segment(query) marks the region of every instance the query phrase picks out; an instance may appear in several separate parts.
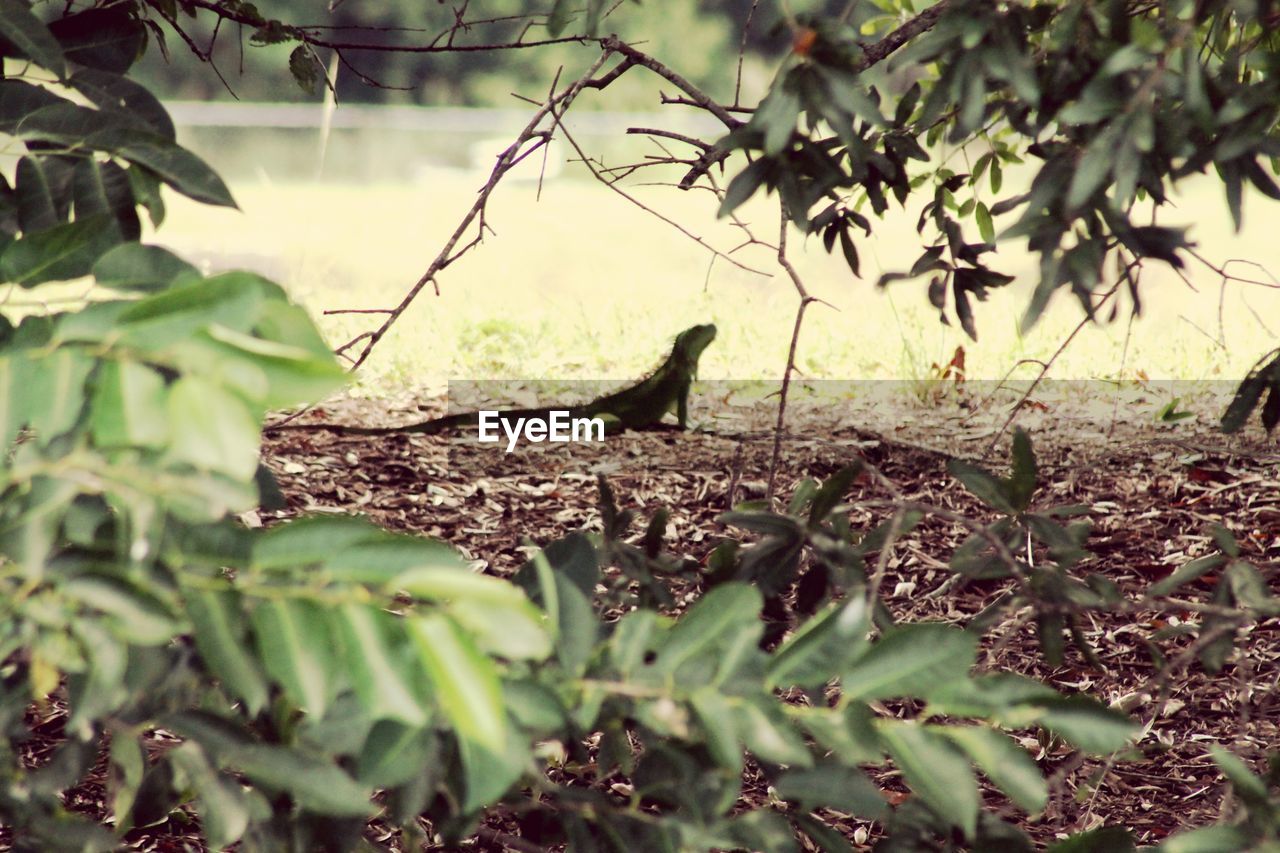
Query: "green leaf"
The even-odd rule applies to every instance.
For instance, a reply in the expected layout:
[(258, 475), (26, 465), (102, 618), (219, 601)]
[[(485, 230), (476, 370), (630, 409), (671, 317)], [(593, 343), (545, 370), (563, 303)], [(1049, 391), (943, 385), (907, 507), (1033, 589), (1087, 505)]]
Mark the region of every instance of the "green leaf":
[(96, 377), (91, 407), (90, 428), (95, 444), (100, 447), (159, 447), (169, 439), (165, 379), (152, 368), (135, 362), (111, 360), (102, 364)]
[[(545, 609), (558, 660), (569, 675), (579, 675), (584, 672), (599, 635), (599, 621), (590, 597), (582, 588), (584, 582), (599, 574), (595, 550), (585, 538), (575, 534), (534, 555), (530, 563), (536, 573), (535, 599)], [(556, 559), (556, 568), (552, 568), (551, 557)]]
[(1245, 762), (1231, 752), (1216, 745), (1210, 745), (1209, 750), (1214, 761), (1231, 784), (1235, 794), (1247, 805), (1253, 808), (1266, 808), (1268, 804), (1268, 792), (1266, 782), (1251, 772)]
[(869, 651), (854, 663), (841, 679), (844, 696), (864, 700), (881, 699), (900, 696), (927, 696), (951, 680), (964, 678), (975, 661), (977, 639), (970, 634), (958, 628), (936, 623), (917, 623), (896, 627), (887, 632)]
[(1015, 430), (1012, 442), (1012, 469), (1008, 482), (1007, 490), (1010, 502), (1020, 513), (1029, 507), (1037, 485), (1037, 469), (1035, 457), (1029, 437), (1020, 427)]
[(74, 279), (89, 274), (94, 264), (107, 250), (121, 240), (113, 217), (106, 215), (97, 215), (33, 233), (28, 233), (9, 244), (0, 255), (0, 281), (14, 283), (27, 287), (49, 281)]
[(255, 715), (265, 706), (268, 696), (267, 684), (254, 658), (246, 651), (248, 647), (244, 629), (244, 617), (239, 595), (229, 590), (218, 591), (187, 588), (186, 593), (187, 612), (195, 627), (195, 640), (205, 665), (221, 682), (228, 693), (244, 702), (246, 710), (250, 715)]
[(645, 656), (650, 650), (659, 618), (654, 611), (645, 609), (635, 609), (622, 616), (614, 625), (608, 648), (609, 660), (619, 675), (626, 679), (633, 677), (637, 669), (643, 665)]
[(976, 204), (975, 211), (975, 217), (980, 235), (984, 241), (991, 243), (995, 241), (995, 235), (994, 226), (991, 214), (986, 204), (980, 201)]
[(726, 645), (732, 645), (734, 638), (745, 632), (758, 633), (761, 627), (758, 617), (763, 602), (759, 591), (751, 586), (739, 583), (728, 583), (714, 588), (689, 608), (668, 634), (655, 662), (655, 667), (658, 671), (670, 674), (692, 659), (709, 651), (715, 651)]
[(1098, 78), (1106, 78), (1120, 75), (1141, 67), (1153, 58), (1140, 44), (1130, 43), (1121, 47), (1109, 56), (1098, 72)]
[(436, 601), (471, 601), (499, 609), (517, 609), (529, 604), (528, 599), (520, 589), (509, 582), (454, 566), (424, 566), (410, 569), (395, 576), (387, 585), (387, 591), (404, 591), (417, 598)]
[(367, 817), (371, 812), (371, 790), (359, 784), (340, 768), (326, 759), (305, 753), (301, 749), (262, 744), (253, 744), (238, 748), (228, 757), (230, 764), (254, 782), (270, 789), (286, 792), (295, 798), (302, 808), (327, 817)]
[(803, 708), (789, 705), (787, 712), (806, 733), (824, 750), (846, 765), (880, 763), (883, 758), (883, 749), (871, 725), (871, 712), (867, 705), (853, 701), (842, 708)]
[(164, 290), (137, 301), (120, 316), (121, 336), (124, 343), (151, 351), (167, 349), (177, 342), (188, 339), (197, 331), (215, 324), (243, 331), (247, 330), (262, 311), (266, 298), (262, 279), (249, 273), (228, 273)]
[(1254, 565), (1236, 559), (1228, 565), (1223, 574), (1236, 603), (1243, 606), (1255, 608), (1267, 614), (1274, 614), (1280, 611), (1280, 603), (1269, 591), (1267, 581)]
[(316, 60), (313, 56), (310, 48), (306, 45), (299, 45), (293, 49), (289, 57), (288, 66), (293, 79), (302, 90), (309, 94), (314, 93), (320, 75)]
[(726, 770), (735, 777), (740, 776), (744, 765), (744, 755), (739, 739), (733, 706), (727, 698), (718, 691), (709, 687), (694, 691), (689, 698), (689, 705), (706, 739), (707, 749), (718, 766)]
[(1040, 722), (1082, 750), (1093, 753), (1108, 753), (1124, 748), (1139, 732), (1139, 727), (1124, 714), (1107, 708), (1087, 697), (1073, 696), (1039, 701), (1035, 703), (1041, 707)]
[(177, 191), (195, 200), (210, 204), (236, 208), (236, 203), (222, 179), (203, 161), (195, 155), (161, 138), (152, 139), (138, 138), (118, 147), (115, 153), (131, 162), (143, 165), (154, 172)]
[(370, 731), (359, 753), (357, 778), (360, 783), (383, 789), (399, 786), (422, 774), (425, 768), (440, 761), (438, 738), (429, 730), (385, 720), (375, 725)]
[(1084, 151), (1072, 174), (1072, 179), (1067, 190), (1066, 205), (1071, 210), (1077, 209), (1086, 202), (1103, 183), (1110, 173), (1114, 159), (1115, 133), (1103, 132), (1095, 137)]
[(987, 776), (1018, 805), (1032, 813), (1041, 811), (1047, 803), (1048, 786), (1040, 770), (1028, 754), (1006, 735), (984, 726), (948, 726), (940, 730), (961, 747)]
[(0, 35), (25, 56), (62, 79), (66, 77), (66, 66), (61, 46), (48, 29), (30, 10), (29, 6), (21, 0), (0, 0)]
[(113, 219), (118, 230), (118, 236), (124, 240), (135, 241), (140, 238), (141, 229), (128, 176), (122, 168), (111, 162), (100, 162), (91, 158), (84, 158), (76, 165), (73, 172), (72, 193), (76, 220), (84, 220), (99, 215), (105, 215)]
[(422, 727), (428, 720), (427, 708), (412, 679), (406, 644), (401, 642), (398, 618), (373, 605), (347, 603), (330, 610), (330, 618), (340, 642), (340, 649), (348, 676), (355, 692), (371, 719), (399, 722), (407, 727)]
[(83, 575), (69, 579), (61, 585), (61, 590), (68, 598), (96, 611), (109, 616), (114, 633), (133, 644), (147, 646), (168, 644), (179, 632), (179, 624), (161, 601), (151, 594), (120, 579), (93, 575)]
[(128, 819), (147, 768), (147, 759), (138, 738), (133, 732), (116, 731), (110, 741), (108, 771), (110, 780), (111, 810), (119, 830), (129, 829)]
[(1211, 554), (1190, 561), (1182, 565), (1167, 577), (1151, 585), (1148, 589), (1148, 596), (1162, 596), (1168, 594), (1181, 585), (1196, 579), (1228, 563), (1228, 558), (1221, 554)]
[(349, 377), (329, 352), (319, 355), (301, 347), (275, 341), (220, 326), (212, 326), (196, 333), (169, 351), (173, 363), (185, 372), (201, 372), (203, 365), (216, 364), (219, 372), (235, 390), (262, 408), (278, 408), (307, 403), (326, 396), (346, 384)]
[(823, 522), (845, 496), (854, 481), (863, 470), (862, 464), (851, 464), (842, 468), (827, 479), (813, 497), (809, 515), (809, 524), (814, 525)]
[(764, 133), (763, 149), (766, 155), (775, 156), (781, 153), (788, 145), (795, 130), (801, 107), (800, 97), (793, 89), (788, 76), (782, 76), (773, 86), (752, 116), (750, 125)]
[(158, 228), (164, 221), (166, 209), (161, 191), (162, 183), (156, 175), (145, 167), (136, 164), (130, 166), (126, 171), (129, 177), (132, 190), (136, 202), (144, 207), (147, 211), (153, 227)]
[(789, 538), (801, 538), (804, 534), (803, 528), (795, 519), (777, 513), (753, 511), (732, 511), (721, 514), (716, 520), (721, 523), (736, 526), (756, 533)]
[(510, 736), (497, 670), (492, 661), (480, 653), (473, 642), (453, 620), (440, 613), (408, 617), (406, 625), (411, 637), (415, 640), (420, 659), (433, 686), (437, 702), (452, 725), (463, 747), (462, 755), (466, 778), (465, 812), (491, 802), (501, 795), (519, 775), (521, 768), (504, 761)]
[(876, 726), (893, 760), (907, 782), (938, 815), (961, 829), (967, 839), (974, 839), (981, 800), (976, 779), (965, 756), (948, 740), (933, 728), (912, 723), (881, 719)]
[(103, 8), (92, 8), (62, 17), (48, 28), (61, 45), (68, 59), (80, 65), (107, 72), (120, 73), (127, 71), (141, 54), (146, 42), (146, 30), (142, 22), (133, 16), (131, 8), (123, 3)]
[(1200, 828), (1178, 834), (1166, 839), (1158, 849), (1159, 853), (1233, 853), (1247, 851), (1253, 849), (1253, 839), (1241, 827), (1220, 825)]
[(249, 825), (250, 811), (246, 792), (236, 780), (220, 775), (210, 764), (204, 752), (197, 743), (188, 740), (166, 753), (165, 758), (182, 771), (190, 782), (197, 800), (200, 817), (200, 824), (205, 843), (212, 849), (223, 849), (240, 840)]
[(555, 0), (547, 17), (545, 25), (549, 36), (553, 38), (558, 37), (564, 32), (569, 23), (574, 18), (577, 5), (576, 0)]
[[(144, 166), (179, 191), (200, 201), (235, 206), (225, 184), (202, 160), (164, 136), (149, 129), (130, 111), (96, 110), (69, 102), (37, 87), (6, 80), (0, 82), (0, 129), (27, 141), (55, 145), (70, 149), (77, 148), (101, 151)], [(143, 116), (153, 121), (155, 116)]]
[(1239, 557), (1240, 553), (1239, 545), (1230, 530), (1221, 524), (1215, 523), (1209, 525), (1209, 532), (1215, 544), (1228, 556), (1234, 558)]
[(569, 722), (564, 704), (550, 687), (529, 679), (503, 681), (503, 690), (509, 712), (517, 726), (525, 733), (541, 738), (558, 736)]
[(960, 105), (961, 109), (957, 121), (957, 130), (962, 129), (966, 133), (974, 131), (981, 125), (986, 104), (987, 95), (985, 73), (975, 62), (963, 78), (963, 94)]
[(1063, 633), (1066, 627), (1066, 618), (1061, 612), (1038, 612), (1035, 617), (1037, 636), (1045, 662), (1052, 666), (1061, 666), (1064, 658), (1065, 644)]
[(1225, 193), (1235, 232), (1239, 232), (1242, 226), (1243, 182), (1238, 165), (1232, 162), (1218, 164), (1219, 172), (1223, 182)]
[(87, 662), (87, 671), (68, 678), (68, 701), (71, 711), (66, 724), (67, 731), (79, 738), (87, 738), (95, 722), (116, 710), (128, 697), (124, 682), (129, 656), (127, 642), (113, 636), (97, 620), (81, 619), (71, 624), (71, 631), (82, 648)]
[(813, 759), (805, 743), (788, 720), (775, 697), (769, 695), (743, 700), (733, 705), (733, 724), (748, 749), (753, 755), (768, 762), (796, 767), (810, 767), (813, 763)]
[[(317, 517), (300, 518), (285, 525), (274, 526), (264, 531), (254, 540), (251, 567), (261, 571), (289, 570), (322, 564), (362, 543), (388, 541), (391, 536), (364, 518), (352, 517)], [(443, 544), (424, 539), (415, 541), (423, 546), (414, 554), (421, 564), (428, 564), (428, 557), (432, 556), (443, 565), (462, 568), (461, 560), (457, 553)]]
[(160, 102), (148, 89), (128, 78), (115, 73), (86, 67), (77, 69), (70, 77), (68, 83), (101, 110), (122, 114), (133, 120), (140, 120), (146, 124), (147, 128), (170, 142), (176, 140), (176, 132), (172, 120)]
[(764, 182), (770, 168), (768, 160), (759, 159), (749, 164), (731, 180), (717, 214), (718, 218), (727, 216), (750, 198)]
[(260, 421), (240, 397), (199, 376), (186, 375), (180, 378), (170, 386), (168, 399), (169, 425), (172, 438), (168, 454), (172, 460), (188, 463), (197, 470), (222, 473), (238, 481), (245, 482), (252, 480), (258, 464)]
[(1050, 847), (1048, 853), (1131, 853), (1134, 849), (1133, 840), (1129, 832), (1121, 827), (1105, 827), (1074, 834), (1067, 839)]
[(127, 242), (116, 246), (105, 253), (93, 266), (92, 274), (102, 286), (118, 290), (160, 290), (185, 278), (198, 278), (200, 274), (196, 268), (164, 247)]
[(70, 211), (70, 185), (73, 170), (64, 161), (51, 157), (25, 156), (18, 160), (15, 172), (15, 188), (19, 226), (24, 233), (32, 233), (50, 229), (66, 222)]
[(1017, 511), (1010, 499), (1007, 485), (980, 467), (959, 459), (950, 459), (947, 464), (948, 472), (957, 479), (976, 497), (990, 508), (1009, 515), (1016, 515)]
[(869, 820), (882, 820), (887, 812), (887, 803), (878, 787), (859, 769), (832, 762), (822, 762), (811, 768), (786, 770), (774, 780), (773, 785), (779, 797), (797, 803), (802, 811), (808, 812), (821, 808), (830, 808)]
[(449, 551), (448, 547), (431, 541), (403, 535), (386, 535), (377, 540), (355, 544), (347, 549), (329, 556), (325, 562), (326, 573), (331, 580), (383, 586), (403, 571), (416, 566), (429, 565), (431, 560), (448, 559), (442, 555), (437, 557), (438, 552)]
[(765, 685), (767, 689), (795, 686), (808, 688), (817, 687), (836, 677), (866, 649), (869, 614), (865, 600), (859, 596), (854, 596), (844, 602), (830, 605), (823, 613), (805, 622), (773, 653), (766, 672)]
[(334, 678), (336, 669), (331, 638), (323, 609), (314, 602), (300, 599), (285, 598), (260, 601), (253, 609), (251, 617), (259, 657), (268, 675), (284, 688), (285, 693), (300, 709), (317, 718), (323, 717), (335, 692)]
[(772, 853), (801, 853), (792, 828), (782, 815), (763, 809), (751, 809), (736, 815), (728, 820), (728, 831), (734, 843), (710, 843), (693, 845), (691, 849), (720, 849), (726, 847), (737, 849), (768, 851)]
[(929, 709), (931, 713), (949, 715), (955, 717), (991, 717), (1002, 718), (1019, 707), (1037, 701), (1056, 698), (1058, 694), (1051, 688), (1039, 681), (1011, 673), (993, 673), (968, 679), (953, 681), (930, 696)]
[(463, 600), (452, 604), (446, 609), (459, 623), (472, 634), (484, 652), (509, 660), (545, 660), (552, 651), (552, 643), (544, 624), (545, 618), (539, 610), (526, 600), (515, 606), (504, 608), (496, 608), (477, 601)]
[[(1263, 393), (1271, 386), (1265, 373), (1266, 368), (1260, 370), (1256, 368), (1240, 383), (1221, 419), (1221, 429), (1224, 433), (1231, 434), (1243, 427), (1249, 416), (1256, 407)], [(1280, 364), (1279, 358), (1270, 364)]]
[(27, 426), (35, 433), (34, 441), (41, 446), (72, 428), (81, 414), (86, 400), (86, 384), (95, 362), (76, 349), (61, 347), (48, 354), (32, 355), (17, 353), (5, 359), (7, 380), (10, 391), (7, 397), (6, 438), (10, 441), (18, 426)]
[(840, 244), (842, 253), (851, 272), (856, 277), (860, 277), (860, 264), (857, 250), (849, 233), (848, 228), (842, 228), (839, 232), (838, 237)]
[(1111, 88), (1109, 83), (1086, 85), (1079, 99), (1069, 104), (1057, 113), (1057, 120), (1063, 124), (1088, 125), (1109, 117), (1123, 109), (1125, 103)]
[(464, 570), (436, 567), (425, 567), (410, 570), (397, 576), (390, 584), (391, 589), (404, 591), (416, 597), (449, 603), (448, 610), (477, 640), (485, 651), (510, 659), (543, 659), (551, 652), (551, 641), (543, 627), (543, 617), (519, 588), (510, 582)]

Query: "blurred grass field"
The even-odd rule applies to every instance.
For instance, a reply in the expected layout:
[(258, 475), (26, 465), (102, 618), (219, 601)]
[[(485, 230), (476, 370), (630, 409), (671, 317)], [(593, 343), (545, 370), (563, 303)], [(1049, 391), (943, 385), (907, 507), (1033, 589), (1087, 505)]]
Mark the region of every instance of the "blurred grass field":
[[(436, 392), (450, 379), (636, 377), (659, 361), (677, 331), (698, 322), (715, 321), (721, 333), (700, 364), (704, 379), (749, 379), (781, 376), (797, 303), (796, 293), (765, 247), (753, 246), (733, 256), (768, 276), (738, 269), (606, 188), (569, 172), (541, 187), (528, 180), (501, 185), (486, 211), (493, 234), (439, 276), (440, 295), (427, 288), (362, 369), (354, 392), (371, 397), (408, 389)], [(264, 176), (232, 183), (241, 211), (214, 209), (174, 198), (158, 240), (215, 268), (250, 266), (273, 276), (318, 317), (323, 310), (390, 308), (422, 273), (473, 200), (484, 174), (440, 168), (399, 184), (275, 184)], [(970, 378), (1032, 377), (1081, 319), (1081, 309), (1069, 295), (1056, 296), (1040, 323), (1024, 337), (1017, 328), (1037, 267), (1021, 241), (1000, 244), (998, 267), (1019, 279), (977, 307), (978, 343), (939, 322), (921, 279), (878, 291), (873, 285), (882, 270), (906, 270), (921, 250), (914, 217), (898, 212), (858, 244), (863, 259), (861, 280), (812, 240), (806, 247), (792, 229), (795, 263), (811, 292), (823, 300), (807, 312), (797, 363), (804, 376), (814, 378), (928, 380), (963, 345)], [(1204, 266), (1188, 268), (1194, 290), (1157, 261), (1143, 274), (1144, 314), (1130, 325), (1127, 296), (1116, 320), (1087, 326), (1056, 362), (1051, 375), (1060, 379), (1236, 379), (1275, 342), (1280, 328), (1280, 291), (1241, 284), (1226, 284)], [(1176, 210), (1162, 214), (1162, 224), (1188, 224), (1202, 253), (1213, 260), (1246, 259), (1280, 275), (1280, 247), (1270, 223), (1275, 214), (1263, 198), (1247, 198), (1245, 232), (1233, 234), (1218, 181), (1206, 178), (1182, 187)], [(665, 186), (631, 186), (627, 191), (724, 252), (744, 242), (744, 233), (715, 217), (715, 201), (709, 192), (684, 192)], [(378, 314), (320, 316), (321, 327), (335, 346), (374, 326)], [(741, 210), (757, 239), (775, 241), (779, 230), (771, 201), (755, 200)], [(1266, 280), (1263, 270), (1238, 265), (1236, 273)]]

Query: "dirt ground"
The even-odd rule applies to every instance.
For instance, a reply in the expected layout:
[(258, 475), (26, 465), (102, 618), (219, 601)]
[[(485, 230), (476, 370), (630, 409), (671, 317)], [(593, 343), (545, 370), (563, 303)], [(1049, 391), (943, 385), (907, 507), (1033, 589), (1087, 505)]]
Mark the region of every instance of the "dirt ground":
[[(425, 534), (446, 541), (487, 572), (508, 575), (538, 546), (573, 530), (599, 528), (597, 474), (606, 476), (620, 503), (646, 518), (661, 506), (670, 509), (667, 550), (701, 561), (729, 531), (715, 519), (737, 502), (765, 496), (777, 409), (771, 401), (739, 401), (726, 393), (700, 397), (692, 412), (693, 430), (663, 429), (610, 436), (601, 446), (532, 445), (513, 453), (438, 436), (396, 434), (371, 438), (308, 430), (269, 433), (262, 454), (280, 482), (289, 507), (248, 521), (266, 523), (304, 513), (362, 513), (393, 530)], [(1233, 811), (1229, 789), (1207, 754), (1211, 743), (1229, 747), (1258, 770), (1268, 751), (1280, 750), (1280, 619), (1269, 619), (1245, 632), (1221, 674), (1210, 676), (1194, 660), (1165, 683), (1156, 676), (1149, 645), (1156, 630), (1194, 617), (1186, 610), (1112, 619), (1091, 618), (1083, 632), (1099, 655), (1092, 664), (1069, 645), (1065, 664), (1052, 669), (1041, 660), (1032, 625), (1012, 621), (993, 630), (980, 667), (1023, 673), (1123, 708), (1146, 727), (1136, 749), (1120, 757), (1084, 759), (1066, 747), (1043, 748), (1031, 737), (1023, 741), (1051, 779), (1051, 802), (1043, 814), (1028, 818), (990, 789), (987, 803), (1045, 845), (1072, 832), (1105, 824), (1126, 826), (1148, 845), (1178, 830), (1219, 821)], [(1214, 432), (1213, 402), (1201, 404), (1201, 417), (1163, 422), (1149, 416), (1150, 404), (1164, 393), (1122, 397), (1078, 388), (1033, 394), (1016, 421), (1032, 435), (1042, 483), (1033, 508), (1082, 503), (1091, 509), (1090, 556), (1075, 571), (1105, 574), (1131, 599), (1184, 563), (1215, 548), (1205, 529), (1212, 523), (1227, 525), (1275, 593), (1280, 593), (1280, 448), (1255, 425), (1236, 438)], [(854, 459), (864, 459), (889, 481), (860, 477), (848, 497), (854, 529), (868, 529), (888, 515), (858, 502), (900, 496), (982, 517), (983, 510), (944, 470), (949, 454), (969, 458), (1003, 474), (1009, 435), (992, 444), (1017, 394), (941, 385), (911, 398), (878, 395), (835, 403), (795, 398), (789, 410), (775, 490), (784, 501), (803, 477), (823, 478)], [(1004, 588), (989, 581), (952, 589), (945, 562), (966, 533), (954, 524), (928, 520), (894, 547), (883, 592), (896, 618), (965, 621), (991, 602)], [(393, 403), (346, 400), (311, 411), (298, 421), (377, 425), (410, 422), (442, 412), (443, 403), (405, 399)], [(180, 816), (129, 838), (135, 849), (198, 849), (194, 827)], [(875, 841), (874, 828), (841, 814), (822, 814), (861, 850)], [(518, 829), (496, 814), (470, 849), (498, 850)], [(31, 722), (37, 736), (28, 746), (33, 764), (58, 740), (57, 715)], [(77, 810), (103, 815), (102, 786), (92, 779), (70, 795)], [(871, 773), (892, 802), (908, 791), (896, 774), (887, 768)], [(765, 786), (748, 774), (744, 797), (765, 804)], [(1158, 641), (1165, 658), (1173, 660), (1190, 638)], [(1199, 585), (1179, 591), (1187, 599), (1206, 599), (1211, 586)]]

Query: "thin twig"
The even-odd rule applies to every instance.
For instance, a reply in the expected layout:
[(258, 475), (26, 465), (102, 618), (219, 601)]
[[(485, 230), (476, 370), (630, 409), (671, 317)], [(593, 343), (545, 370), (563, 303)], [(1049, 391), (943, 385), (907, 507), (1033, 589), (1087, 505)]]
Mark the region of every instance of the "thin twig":
[(767, 503), (772, 504), (775, 494), (776, 476), (780, 463), (782, 438), (785, 425), (785, 415), (791, 376), (795, 368), (795, 360), (804, 314), (814, 297), (810, 296), (798, 273), (787, 257), (787, 230), (790, 216), (785, 204), (780, 203), (780, 228), (776, 258), (779, 265), (788, 275), (800, 298), (796, 313), (779, 395), (778, 409), (766, 496)]
[(595, 165), (586, 154), (577, 141), (561, 123), (559, 115), (553, 111), (552, 115), (561, 132), (578, 155), (584, 165), (598, 181), (642, 210), (674, 228), (686, 237), (714, 255), (721, 258), (743, 271), (767, 277), (768, 273), (756, 269), (740, 261), (717, 249), (700, 236), (690, 231), (679, 223), (647, 205), (618, 186), (616, 180), (605, 179)]
[(753, 0), (744, 23), (738, 52), (733, 104), (736, 108), (740, 103), (743, 63), (749, 37), (759, 0)]
[[(1066, 337), (1046, 362), (1028, 388), (1022, 395), (998, 430), (994, 434), (984, 451), (983, 458), (987, 457), (995, 448), (1000, 438), (1009, 428), (1023, 407), (1047, 375), (1053, 365), (1081, 331), (1093, 320), (1092, 313), (1086, 315)], [(1118, 279), (1101, 297), (1092, 310), (1096, 311), (1102, 307), (1118, 290), (1123, 279)]]
[(546, 141), (546, 132), (538, 130), (541, 124), (557, 107), (566, 108), (590, 82), (611, 55), (609, 51), (605, 49), (584, 74), (537, 110), (513, 143), (499, 157), (485, 184), (480, 190), (474, 202), (434, 259), (382, 324), (367, 335), (366, 342), (352, 366), (353, 370), (361, 366), (392, 326), (429, 283), (434, 283), (436, 275), (460, 256), (453, 252), (473, 223), (478, 223), (478, 236), (461, 251), (479, 243), (485, 227), (484, 213), (488, 200), (502, 178), (521, 158), (521, 148), (531, 139), (541, 137), (540, 144)]

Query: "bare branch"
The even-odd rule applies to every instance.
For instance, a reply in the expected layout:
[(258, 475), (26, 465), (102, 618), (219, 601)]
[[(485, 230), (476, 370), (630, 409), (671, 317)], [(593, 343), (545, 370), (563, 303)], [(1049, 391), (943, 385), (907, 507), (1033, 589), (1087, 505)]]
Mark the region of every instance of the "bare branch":
[[(544, 143), (548, 133), (539, 127), (548, 116), (554, 116), (557, 109), (566, 109), (587, 85), (608, 59), (612, 52), (605, 49), (584, 74), (560, 93), (549, 98), (534, 114), (516, 139), (499, 157), (487, 181), (478, 193), (477, 198), (429, 266), (378, 328), (361, 336), (365, 343), (352, 365), (353, 370), (362, 365), (375, 347), (428, 284), (435, 286), (435, 276), (481, 240), (485, 229), (484, 212), (491, 194), (508, 171), (527, 153), (520, 151), (529, 140), (539, 137)], [(454, 251), (474, 222), (478, 225), (478, 235), (458, 252)], [(339, 352), (356, 343), (352, 341), (344, 345)]]
[(784, 203), (779, 203), (780, 219), (779, 238), (776, 257), (778, 264), (788, 275), (800, 298), (796, 313), (780, 390), (778, 408), (766, 495), (766, 501), (771, 505), (774, 498), (777, 472), (780, 464), (782, 438), (785, 427), (785, 416), (791, 377), (794, 370), (799, 337), (805, 312), (814, 299), (808, 292), (795, 268), (787, 257), (787, 230), (789, 223), (788, 211)]

